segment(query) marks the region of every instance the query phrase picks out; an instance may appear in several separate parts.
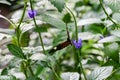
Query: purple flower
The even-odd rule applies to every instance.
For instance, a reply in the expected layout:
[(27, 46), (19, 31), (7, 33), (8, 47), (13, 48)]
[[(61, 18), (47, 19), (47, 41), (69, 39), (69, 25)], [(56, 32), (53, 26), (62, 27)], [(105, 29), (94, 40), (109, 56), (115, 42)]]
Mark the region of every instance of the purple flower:
[(28, 14), (30, 18), (34, 18), (36, 16), (37, 12), (36, 10), (28, 10)]
[(81, 48), (82, 44), (82, 40), (80, 39), (76, 40), (73, 40), (72, 42), (76, 49), (77, 49)]

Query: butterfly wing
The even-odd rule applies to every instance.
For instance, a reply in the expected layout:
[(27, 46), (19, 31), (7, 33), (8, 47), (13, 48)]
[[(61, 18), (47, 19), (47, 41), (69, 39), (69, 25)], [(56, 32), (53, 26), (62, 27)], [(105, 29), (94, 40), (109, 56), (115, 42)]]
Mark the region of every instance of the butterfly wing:
[(57, 51), (58, 50), (60, 50), (66, 47), (72, 43), (70, 42), (72, 41), (68, 40), (64, 42), (59, 44), (55, 47), (52, 48), (49, 52), (49, 53), (53, 53)]

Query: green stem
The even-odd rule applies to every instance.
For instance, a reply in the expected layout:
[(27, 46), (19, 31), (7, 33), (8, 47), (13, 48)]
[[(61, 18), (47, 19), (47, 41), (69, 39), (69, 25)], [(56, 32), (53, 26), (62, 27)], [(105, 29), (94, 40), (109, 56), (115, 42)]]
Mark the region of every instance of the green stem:
[(51, 64), (50, 66), (57, 79), (58, 80), (62, 80), (58, 75), (52, 66)]
[[(85, 73), (83, 69), (81, 61), (82, 59), (80, 54), (81, 54), (79, 50), (79, 54), (77, 51), (79, 64), (80, 65), (80, 69), (79, 73), (81, 73), (81, 70), (84, 76), (85, 80), (87, 80)], [(77, 22), (75, 16), (71, 10), (66, 6), (66, 7), (70, 12), (73, 17), (73, 18), (75, 22), (75, 28), (76, 36), (76, 40), (78, 40), (78, 33)]]
[(28, 78), (26, 65), (26, 62), (22, 61), (21, 64), (21, 71), (23, 72), (26, 77), (27, 78)]
[(20, 20), (20, 24), (19, 22), (18, 28), (19, 28), (24, 18), (27, 5), (27, 1), (24, 1), (24, 8), (21, 19)]
[(27, 58), (26, 66), (29, 70), (32, 76), (34, 76), (34, 75), (31, 65), (31, 61), (28, 59)]
[[(41, 32), (38, 30), (38, 32), (40, 40), (43, 50), (43, 51), (45, 55), (45, 51), (43, 41), (41, 36)], [(51, 67), (51, 68), (53, 72), (57, 78), (59, 80), (61, 80), (57, 74), (52, 66)], [(34, 16), (33, 18), (36, 29), (38, 29), (40, 28), (38, 27)], [(32, 2), (31, 0), (30, 0), (31, 11), (32, 9), (33, 11)]]
[(16, 30), (17, 39), (18, 43), (19, 48), (20, 46), (20, 38), (19, 40), (21, 32), (20, 30), (20, 26), (24, 18), (27, 5), (27, 1), (24, 1), (24, 8), (21, 19), (20, 18), (20, 22)]
[(30, 71), (32, 76), (34, 76), (33, 69), (32, 71), (31, 65), (28, 67)]
[(108, 19), (112, 21), (113, 23), (114, 24), (119, 27), (120, 27), (119, 24), (116, 23), (109, 15), (104, 7), (103, 2), (102, 4), (102, 0), (99, 0), (100, 4), (103, 9), (104, 12), (108, 18)]
[(79, 57), (78, 61), (79, 59), (80, 71), (82, 71), (83, 75), (85, 80), (87, 80), (87, 78), (83, 68), (81, 60), (82, 60), (81, 53), (80, 49), (81, 50), (80, 48), (79, 53), (77, 53)]
[(69, 11), (73, 17), (73, 18), (75, 22), (75, 31), (76, 33), (75, 32), (76, 36), (76, 40), (78, 40), (78, 33), (77, 22), (75, 16), (71, 10), (66, 6), (66, 7)]
[[(24, 1), (24, 8), (21, 19), (20, 19), (19, 25), (17, 26), (15, 34), (16, 32), (17, 42), (19, 47), (21, 47), (21, 45), (20, 45), (20, 34), (21, 34), (20, 26), (24, 18), (25, 15), (26, 7), (27, 7), (27, 1)], [(26, 79), (28, 77), (26, 72), (26, 70), (24, 70), (24, 73), (26, 77)], [(25, 65), (23, 64), (23, 65)], [(24, 66), (25, 67), (25, 66)]]
[[(45, 51), (43, 42), (41, 34), (42, 33), (38, 30), (38, 32), (40, 40), (42, 47), (42, 48), (45, 55)], [(39, 27), (37, 26), (35, 18), (33, 18), (36, 28), (36, 29), (39, 29)]]
[(82, 32), (84, 32), (85, 28), (85, 26), (83, 24), (81, 31)]
[(66, 28), (67, 35), (68, 37), (66, 38), (70, 40), (70, 37), (67, 24), (66, 22)]
[[(38, 32), (40, 40), (44, 54), (45, 54), (45, 51), (43, 42), (41, 34), (42, 33), (38, 30)], [(33, 17), (34, 22), (36, 29), (39, 29), (39, 28), (36, 22), (35, 17)], [(32, 9), (33, 11), (32, 2), (31, 0), (30, 0), (31, 11)]]

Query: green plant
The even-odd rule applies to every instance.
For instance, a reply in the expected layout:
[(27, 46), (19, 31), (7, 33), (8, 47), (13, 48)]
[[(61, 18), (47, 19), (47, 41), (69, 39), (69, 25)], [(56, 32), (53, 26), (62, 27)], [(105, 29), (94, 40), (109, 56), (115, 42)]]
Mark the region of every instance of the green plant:
[[(12, 30), (11, 33), (5, 30), (0, 29), (1, 33), (0, 32), (1, 38), (0, 36), (1, 43), (0, 41), (0, 46), (4, 49), (3, 45), (7, 45), (7, 49), (9, 50), (10, 55), (6, 54), (1, 54), (0, 61), (0, 67), (2, 68), (1, 73), (0, 80), (4, 79), (9, 80), (15, 80), (19, 79), (24, 80), (104, 80), (119, 80), (120, 76), (119, 55), (120, 51), (119, 47), (120, 41), (120, 31), (119, 26), (120, 12), (119, 14), (120, 5), (119, 7), (120, 0), (82, 0), (78, 1), (70, 0), (49, 0), (47, 1), (43, 0), (39, 1), (35, 0), (25, 0), (20, 2), (24, 2), (24, 6), (23, 11), (21, 15), (17, 16), (19, 19), (14, 21), (15, 17), (10, 20), (0, 14), (0, 18), (3, 18), (12, 24), (8, 30)], [(6, 60), (6, 55), (8, 59), (6, 66), (2, 63)], [(10, 39), (9, 44), (6, 44), (5, 39)], [(22, 77), (16, 75), (21, 73)], [(0, 53), (5, 53), (2, 49)], [(69, 4), (72, 5), (74, 6), (69, 6)], [(15, 16), (15, 14), (12, 15)]]

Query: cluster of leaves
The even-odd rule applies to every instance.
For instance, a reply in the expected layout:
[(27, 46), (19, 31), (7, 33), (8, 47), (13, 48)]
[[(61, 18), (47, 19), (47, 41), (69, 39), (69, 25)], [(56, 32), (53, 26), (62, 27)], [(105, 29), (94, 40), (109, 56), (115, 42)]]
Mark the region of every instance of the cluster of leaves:
[[(76, 14), (76, 18), (78, 27), (78, 37), (82, 39), (82, 45), (81, 52), (83, 67), (87, 77), (87, 80), (104, 80), (102, 79), (111, 80), (119, 80), (120, 76), (120, 71), (119, 73), (120, 65), (119, 53), (120, 32), (119, 26), (120, 18), (120, 12), (119, 14), (120, 5), (119, 7), (120, 0), (80, 0), (76, 1), (72, 0), (49, 0), (49, 3), (44, 0), (40, 1), (40, 2), (41, 5), (37, 4), (40, 0), (34, 0), (35, 5), (34, 6), (38, 8), (37, 13), (36, 20), (39, 27), (40, 28), (36, 29), (33, 23), (33, 20), (28, 18), (27, 15), (21, 24), (20, 29), (21, 32), (20, 37), (20, 41), (21, 47), (18, 47), (17, 42), (16, 36), (13, 35), (14, 31), (12, 33), (6, 32), (5, 33), (7, 34), (0, 33), (1, 37), (0, 39), (2, 43), (3, 39), (4, 41), (4, 37), (9, 38), (11, 38), (11, 43), (13, 44), (8, 44), (7, 47), (14, 57), (10, 58), (7, 64), (10, 64), (1, 69), (1, 74), (0, 79), (15, 80), (17, 79), (15, 78), (21, 79), (25, 79), (25, 76), (25, 75), (29, 75), (26, 79), (29, 80), (57, 80), (56, 73), (60, 76), (61, 76), (63, 80), (79, 80), (79, 78), (83, 79), (84, 78), (78, 75), (82, 73), (80, 73), (79, 74), (77, 54), (75, 54), (75, 49), (71, 46), (69, 46), (61, 50), (57, 51), (53, 54), (49, 54), (48, 52), (51, 47), (55, 46), (64, 41), (67, 39), (66, 28), (67, 24), (70, 35), (71, 40), (76, 38), (75, 37), (75, 27), (73, 17), (66, 9), (66, 6), (71, 7), (70, 9)], [(42, 35), (43, 42), (45, 47), (45, 49), (48, 54), (43, 54), (42, 51), (41, 44), (39, 43), (39, 39), (37, 34), (35, 34), (39, 31), (40, 31)], [(1, 15), (0, 16), (0, 17), (5, 19), (10, 22), (14, 30), (17, 28), (15, 26), (20, 22), (18, 21), (17, 23), (16, 17), (12, 18), (13, 22), (10, 20)], [(3, 65), (2, 58), (0, 62), (0, 67)], [(24, 76), (21, 77), (17, 75), (18, 73), (22, 76), (24, 72)], [(34, 47), (29, 47), (31, 46), (36, 46)], [(30, 71), (33, 70), (33, 73)], [(71, 5), (76, 4), (73, 6)], [(15, 14), (12, 15), (15, 16)], [(70, 5), (72, 6), (67, 6)], [(34, 77), (33, 75), (34, 72)]]

